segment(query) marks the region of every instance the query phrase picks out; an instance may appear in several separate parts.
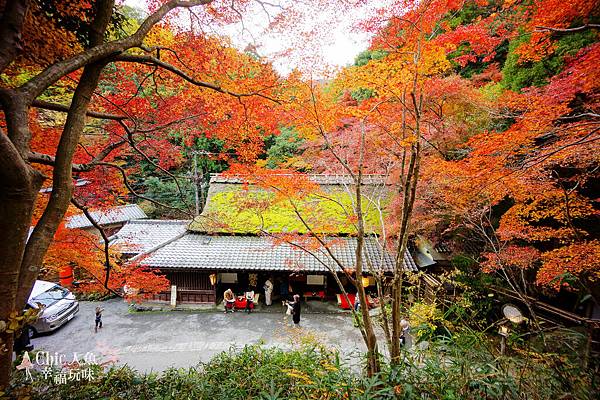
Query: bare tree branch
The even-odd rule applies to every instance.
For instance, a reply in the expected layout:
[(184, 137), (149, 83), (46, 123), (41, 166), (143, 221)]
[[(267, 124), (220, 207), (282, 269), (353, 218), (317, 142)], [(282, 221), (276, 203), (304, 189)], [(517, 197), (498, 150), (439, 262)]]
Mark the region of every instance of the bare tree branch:
[(556, 28), (552, 27), (538, 26), (535, 28), (535, 32), (545, 32), (566, 33), (577, 32), (586, 30), (591, 29), (600, 29), (600, 24), (585, 24), (580, 26), (571, 28)]
[(258, 96), (276, 103), (280, 105), (281, 101), (272, 97), (262, 94), (261, 91), (257, 91), (248, 93), (239, 93), (228, 90), (220, 86), (211, 83), (198, 80), (179, 68), (171, 64), (161, 60), (153, 56), (141, 55), (122, 54), (113, 58), (114, 61), (131, 62), (157, 66), (160, 67), (177, 75), (196, 86), (207, 88), (218, 92), (236, 97), (240, 99), (244, 97)]
[(121, 120), (120, 123), (121, 125), (126, 132), (130, 146), (149, 163), (172, 179), (175, 184), (177, 188), (182, 201), (185, 205), (189, 212), (191, 212), (191, 207), (188, 203), (186, 199), (180, 184), (176, 176), (161, 166), (153, 160), (143, 151), (138, 147), (133, 136), (135, 131), (131, 131)]
[[(128, 142), (125, 140), (121, 140), (116, 142), (112, 143), (106, 147), (99, 153), (95, 156), (91, 162), (84, 164), (72, 164), (72, 171), (77, 172), (87, 172), (97, 166), (99, 162), (103, 160), (114, 150)], [(46, 154), (35, 152), (30, 152), (29, 155), (28, 160), (30, 163), (34, 163), (51, 166), (55, 167), (55, 157)]]
[(183, 212), (193, 218), (193, 214), (184, 211), (176, 207), (170, 206), (158, 201), (143, 195), (135, 191), (129, 182), (126, 172), (124, 168), (116, 164), (105, 162), (98, 162), (97, 165), (113, 168), (118, 170), (122, 177), (122, 181), (131, 194), (143, 200), (146, 200), (150, 202), (159, 206), (178, 211)]
[(105, 262), (105, 267), (104, 288), (108, 291), (120, 297), (122, 297), (121, 295), (109, 287), (108, 285), (110, 274), (112, 267), (110, 262), (109, 243), (109, 239), (101, 225), (95, 220), (89, 211), (88, 207), (85, 206), (80, 203), (74, 198), (72, 198), (71, 203), (80, 210), (81, 210), (89, 221), (99, 232), (103, 240), (103, 246)]
[[(64, 112), (68, 112), (70, 108), (70, 105), (66, 105), (39, 100), (34, 100), (31, 105), (36, 108), (39, 108), (53, 111)], [(87, 116), (101, 119), (116, 120), (120, 120), (127, 119), (127, 116), (106, 113), (87, 110), (86, 114)]]
[(144, 38), (154, 25), (161, 21), (165, 15), (177, 7), (186, 8), (208, 4), (213, 0), (193, 0), (189, 1), (171, 0), (163, 5), (145, 20), (134, 34), (123, 39), (97, 45), (77, 54), (67, 59), (54, 63), (39, 74), (17, 89), (31, 101), (38, 97), (43, 91), (56, 82), (64, 76), (81, 68), (87, 65), (106, 58), (112, 55), (121, 53), (130, 48), (140, 46)]

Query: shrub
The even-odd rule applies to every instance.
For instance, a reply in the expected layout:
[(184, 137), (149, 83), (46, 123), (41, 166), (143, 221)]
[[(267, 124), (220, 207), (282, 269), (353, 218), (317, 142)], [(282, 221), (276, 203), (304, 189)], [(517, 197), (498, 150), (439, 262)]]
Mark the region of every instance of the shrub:
[(369, 378), (343, 365), (337, 353), (308, 340), (297, 349), (288, 351), (278, 348), (266, 348), (258, 345), (245, 347), (238, 351), (231, 350), (217, 355), (209, 362), (187, 369), (170, 369), (161, 373), (141, 374), (128, 367), (114, 367), (105, 371), (96, 368), (93, 380), (57, 385), (43, 379), (42, 374), (34, 371), (34, 383), (26, 381), (21, 373), (15, 374), (13, 384), (4, 398), (19, 398), (53, 400), (114, 399), (140, 400), (195, 399), (270, 399), (394, 399), (411, 400), (434, 399), (521, 399), (534, 400), (567, 398), (592, 399), (590, 375), (579, 368), (577, 363), (560, 354), (539, 353), (531, 348), (512, 348), (507, 356), (498, 355), (496, 339), (479, 332), (463, 332), (433, 338), (404, 353), (403, 361), (396, 365), (382, 362), (383, 370), (379, 375)]
[(70, 399), (74, 400), (93, 399), (274, 399), (339, 398), (362, 398), (377, 391), (368, 385), (379, 382), (362, 382), (359, 376), (342, 366), (337, 353), (328, 350), (318, 345), (307, 345), (293, 351), (255, 346), (245, 347), (238, 352), (231, 350), (217, 355), (209, 362), (187, 369), (169, 369), (160, 374), (141, 374), (128, 367), (114, 367), (103, 372), (98, 370), (94, 380), (55, 385), (44, 379), (41, 373), (35, 373), (33, 383), (25, 381), (22, 374), (16, 374), (10, 396), (37, 399)]
[(417, 399), (526, 399), (530, 400), (553, 399), (593, 399), (591, 375), (580, 368), (576, 362), (571, 362), (563, 355), (537, 352), (530, 348), (513, 348), (510, 355), (503, 356), (498, 353), (498, 343), (495, 339), (480, 332), (463, 332), (451, 336), (439, 337), (420, 346), (419, 351), (406, 353), (402, 363), (390, 367), (384, 372), (386, 385), (394, 388), (398, 399), (410, 400)]

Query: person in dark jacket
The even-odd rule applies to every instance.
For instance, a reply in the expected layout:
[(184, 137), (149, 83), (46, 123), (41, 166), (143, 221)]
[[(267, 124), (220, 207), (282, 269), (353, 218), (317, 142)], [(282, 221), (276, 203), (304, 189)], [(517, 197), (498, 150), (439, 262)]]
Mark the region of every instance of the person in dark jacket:
[(297, 294), (293, 296), (293, 302), (289, 302), (288, 305), (291, 306), (292, 310), (292, 318), (295, 325), (298, 325), (300, 321), (301, 309), (300, 300), (300, 296)]
[(25, 351), (33, 351), (33, 346), (30, 341), (30, 328), (26, 325), (21, 331), (19, 335), (15, 336), (13, 348), (14, 352), (19, 355)]
[(95, 332), (99, 331), (98, 330), (98, 328), (102, 328), (102, 313), (104, 310), (104, 309), (100, 307), (96, 307), (95, 314)]

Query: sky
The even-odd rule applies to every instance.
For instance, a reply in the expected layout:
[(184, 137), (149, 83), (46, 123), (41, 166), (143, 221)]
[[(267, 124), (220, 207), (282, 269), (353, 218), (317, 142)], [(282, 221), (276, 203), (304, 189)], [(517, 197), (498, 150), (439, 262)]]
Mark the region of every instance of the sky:
[[(270, 21), (277, 17), (278, 9), (274, 7), (262, 7), (256, 4), (244, 13), (243, 22), (227, 26), (209, 27), (214, 33), (230, 37), (235, 47), (244, 50), (250, 44), (254, 46), (258, 54), (273, 62), (275, 69), (284, 76), (296, 68), (300, 70), (306, 75), (310, 75), (314, 78), (322, 78), (333, 70), (353, 63), (357, 55), (368, 48), (370, 35), (352, 28), (355, 21), (385, 4), (384, 0), (377, 1), (367, 1), (348, 12), (341, 12), (326, 1), (317, 2), (319, 9), (309, 7), (310, 1), (300, 9), (302, 16), (299, 23), (294, 28), (284, 32), (266, 32)], [(124, 0), (125, 4), (139, 9), (148, 10), (144, 0)], [(181, 23), (190, 27), (189, 17), (182, 13)]]

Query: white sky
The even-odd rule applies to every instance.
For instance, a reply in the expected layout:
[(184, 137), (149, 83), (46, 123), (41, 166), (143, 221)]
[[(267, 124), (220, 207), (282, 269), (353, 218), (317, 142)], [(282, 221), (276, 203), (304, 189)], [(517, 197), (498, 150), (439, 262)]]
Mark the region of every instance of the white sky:
[[(320, 1), (318, 5), (311, 8), (309, 1), (301, 10), (303, 16), (300, 23), (291, 31), (283, 33), (265, 33), (269, 20), (277, 14), (277, 9), (267, 7), (270, 16), (257, 4), (244, 14), (244, 22), (227, 26), (213, 27), (203, 27), (203, 29), (211, 29), (215, 33), (230, 37), (234, 45), (242, 51), (249, 44), (255, 44), (258, 53), (271, 61), (278, 72), (285, 75), (295, 68), (314, 78), (322, 77), (326, 71), (351, 64), (359, 53), (369, 46), (369, 35), (353, 29), (353, 24), (356, 19), (365, 17), (384, 5), (385, 0), (377, 1), (367, 1), (347, 12), (339, 12), (326, 1)], [(124, 0), (125, 4), (140, 9), (147, 10), (144, 0)], [(189, 17), (181, 16), (182, 24), (190, 27)], [(287, 49), (292, 49), (285, 55), (280, 54)], [(314, 32), (304, 37), (302, 32)]]

